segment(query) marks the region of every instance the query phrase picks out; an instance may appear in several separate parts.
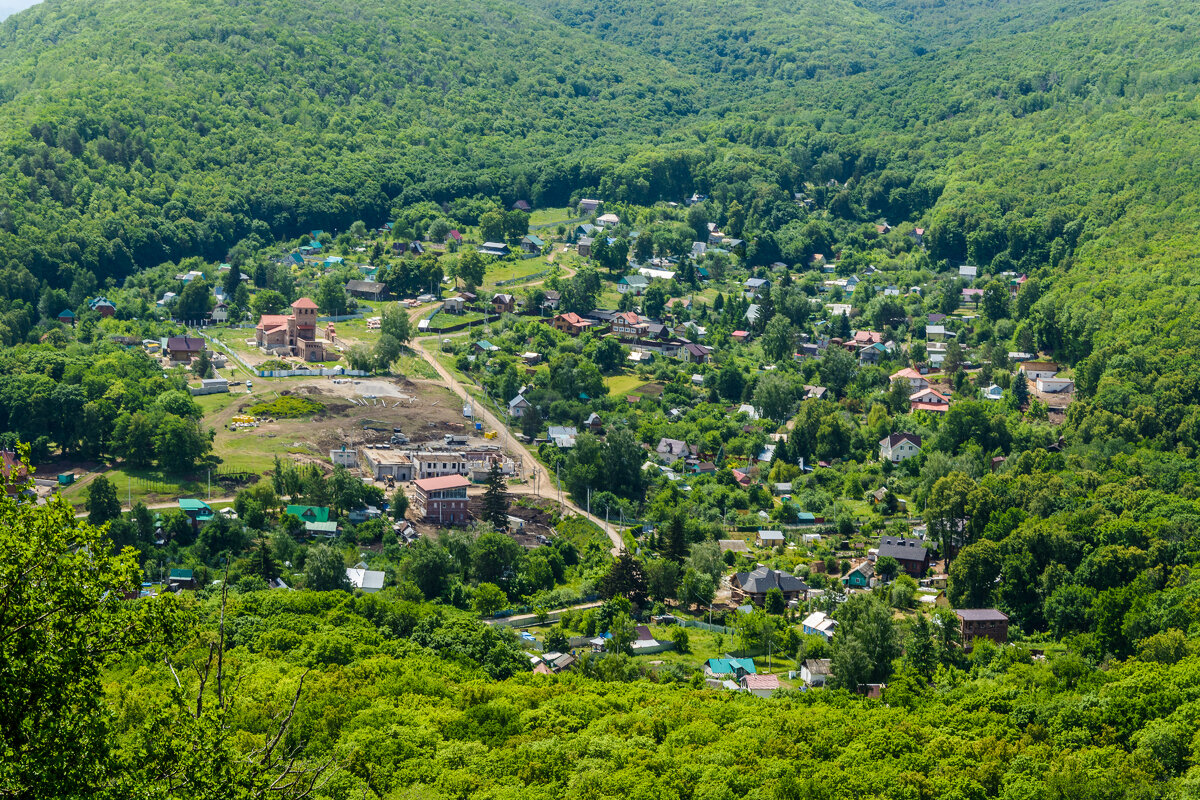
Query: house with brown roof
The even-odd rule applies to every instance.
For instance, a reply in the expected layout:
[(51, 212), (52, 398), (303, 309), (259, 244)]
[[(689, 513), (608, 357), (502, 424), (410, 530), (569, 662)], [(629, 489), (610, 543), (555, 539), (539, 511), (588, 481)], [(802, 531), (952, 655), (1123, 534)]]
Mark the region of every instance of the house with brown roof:
[(1053, 362), (1037, 361), (1025, 361), (1018, 367), (1018, 373), (1023, 375), (1030, 380), (1035, 381), (1041, 378), (1051, 378), (1058, 374), (1059, 368), (1058, 364)]
[(195, 337), (179, 336), (181, 337), (170, 337), (167, 342), (166, 352), (173, 363), (186, 363), (191, 362), (193, 358), (198, 357), (205, 350), (205, 344), (203, 339)]
[(922, 441), (918, 434), (906, 433), (893, 433), (879, 441), (879, 456), (881, 461), (890, 461), (895, 465), (920, 454)]
[(1003, 644), (1007, 642), (1009, 620), (1008, 616), (996, 609), (959, 609), (954, 611), (960, 622), (960, 636), (963, 647), (968, 651), (973, 648), (973, 641), (978, 638), (987, 638), (998, 644)]
[(505, 293), (498, 293), (493, 296), (491, 301), (496, 313), (513, 313), (515, 310), (515, 296)]

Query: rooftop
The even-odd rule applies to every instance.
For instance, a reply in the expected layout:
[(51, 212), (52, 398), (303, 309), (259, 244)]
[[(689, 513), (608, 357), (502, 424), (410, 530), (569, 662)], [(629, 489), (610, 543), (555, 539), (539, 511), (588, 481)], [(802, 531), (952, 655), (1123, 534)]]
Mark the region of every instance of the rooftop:
[(464, 488), (469, 486), (469, 481), (464, 477), (460, 475), (447, 475), (445, 476), (421, 479), (414, 482), (421, 491), (428, 492), (457, 488)]

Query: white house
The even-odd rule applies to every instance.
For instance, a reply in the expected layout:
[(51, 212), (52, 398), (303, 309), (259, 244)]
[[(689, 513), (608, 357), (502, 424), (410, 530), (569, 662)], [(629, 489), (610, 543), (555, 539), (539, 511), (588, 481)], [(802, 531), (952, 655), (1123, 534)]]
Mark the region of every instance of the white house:
[(348, 468), (354, 468), (358, 466), (358, 451), (354, 448), (348, 448), (344, 445), (339, 449), (330, 451), (331, 462), (336, 466), (342, 466)]
[(973, 280), (977, 278), (978, 274), (978, 267), (974, 266), (964, 265), (959, 267), (958, 272), (959, 277)]
[(830, 659), (805, 659), (800, 666), (800, 677), (806, 686), (813, 687), (824, 687), (832, 671)]
[(1045, 393), (1053, 393), (1072, 392), (1074, 387), (1073, 381), (1067, 378), (1061, 377), (1039, 377), (1036, 381), (1037, 391)]
[(357, 567), (346, 569), (346, 576), (353, 589), (359, 589), (365, 593), (374, 593), (379, 591), (384, 587), (385, 573), (381, 571), (375, 571)]
[(921, 449), (921, 436), (910, 433), (894, 433), (880, 440), (879, 444), (880, 456), (880, 461), (891, 461), (895, 465), (920, 454)]
[(620, 224), (620, 218), (615, 214), (609, 212), (596, 218), (596, 222), (603, 227), (612, 227)]
[(910, 395), (910, 411), (924, 410), (938, 412), (943, 412), (947, 410), (950, 403), (950, 398), (931, 388), (927, 388)]
[(1025, 361), (1018, 367), (1018, 372), (1031, 380), (1036, 381), (1041, 378), (1051, 378), (1057, 375), (1059, 368), (1055, 362)]

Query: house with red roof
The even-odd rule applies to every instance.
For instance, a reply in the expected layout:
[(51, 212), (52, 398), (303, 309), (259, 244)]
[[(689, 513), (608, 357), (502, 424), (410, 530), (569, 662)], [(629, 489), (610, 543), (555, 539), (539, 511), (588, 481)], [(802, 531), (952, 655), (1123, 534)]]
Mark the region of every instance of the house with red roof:
[(917, 392), (929, 388), (930, 383), (921, 373), (914, 369), (910, 368), (905, 368), (891, 375), (889, 380), (893, 384), (899, 380), (907, 380), (911, 392)]
[(555, 329), (573, 336), (577, 335), (591, 327), (595, 324), (592, 320), (585, 319), (574, 312), (565, 312), (555, 316), (552, 321), (552, 325)]
[(413, 505), (416, 512), (425, 521), (440, 524), (465, 524), (469, 518), (467, 494), (468, 480), (460, 475), (442, 475), (444, 476), (421, 479), (414, 482), (416, 491)]
[(255, 331), (256, 345), (265, 350), (279, 352), (300, 357), (305, 361), (325, 361), (327, 356), (324, 340), (317, 338), (317, 304), (309, 298), (303, 296), (291, 305), (291, 315), (263, 315), (260, 319)]
[(914, 412), (922, 410), (938, 413), (944, 413), (948, 410), (950, 402), (949, 397), (931, 388), (927, 388), (910, 395), (910, 410)]

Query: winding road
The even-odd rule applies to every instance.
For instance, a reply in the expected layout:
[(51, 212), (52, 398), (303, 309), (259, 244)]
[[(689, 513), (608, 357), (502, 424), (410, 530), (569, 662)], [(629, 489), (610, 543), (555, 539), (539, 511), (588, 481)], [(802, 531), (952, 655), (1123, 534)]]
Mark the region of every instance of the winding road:
[[(493, 412), (470, 395), (463, 384), (438, 361), (426, 348), (424, 343), (445, 338), (434, 335), (411, 340), (410, 347), (435, 370), (442, 384), (451, 390), (465, 402), (471, 402), (476, 421), (482, 421), (488, 428), (498, 431), (502, 437), (501, 443), (505, 450), (521, 456), (527, 480), (532, 479), (532, 484), (526, 483), (527, 490), (515, 493), (529, 494), (560, 503), (564, 508), (588, 519), (604, 530), (613, 544), (612, 552), (615, 557), (624, 550), (624, 543), (621, 533), (616, 527), (589, 513), (562, 494), (553, 477), (531, 449), (514, 438), (504, 423)], [(409, 311), (414, 330), (418, 320), (434, 306), (429, 304)], [(547, 260), (552, 264), (555, 252)]]

